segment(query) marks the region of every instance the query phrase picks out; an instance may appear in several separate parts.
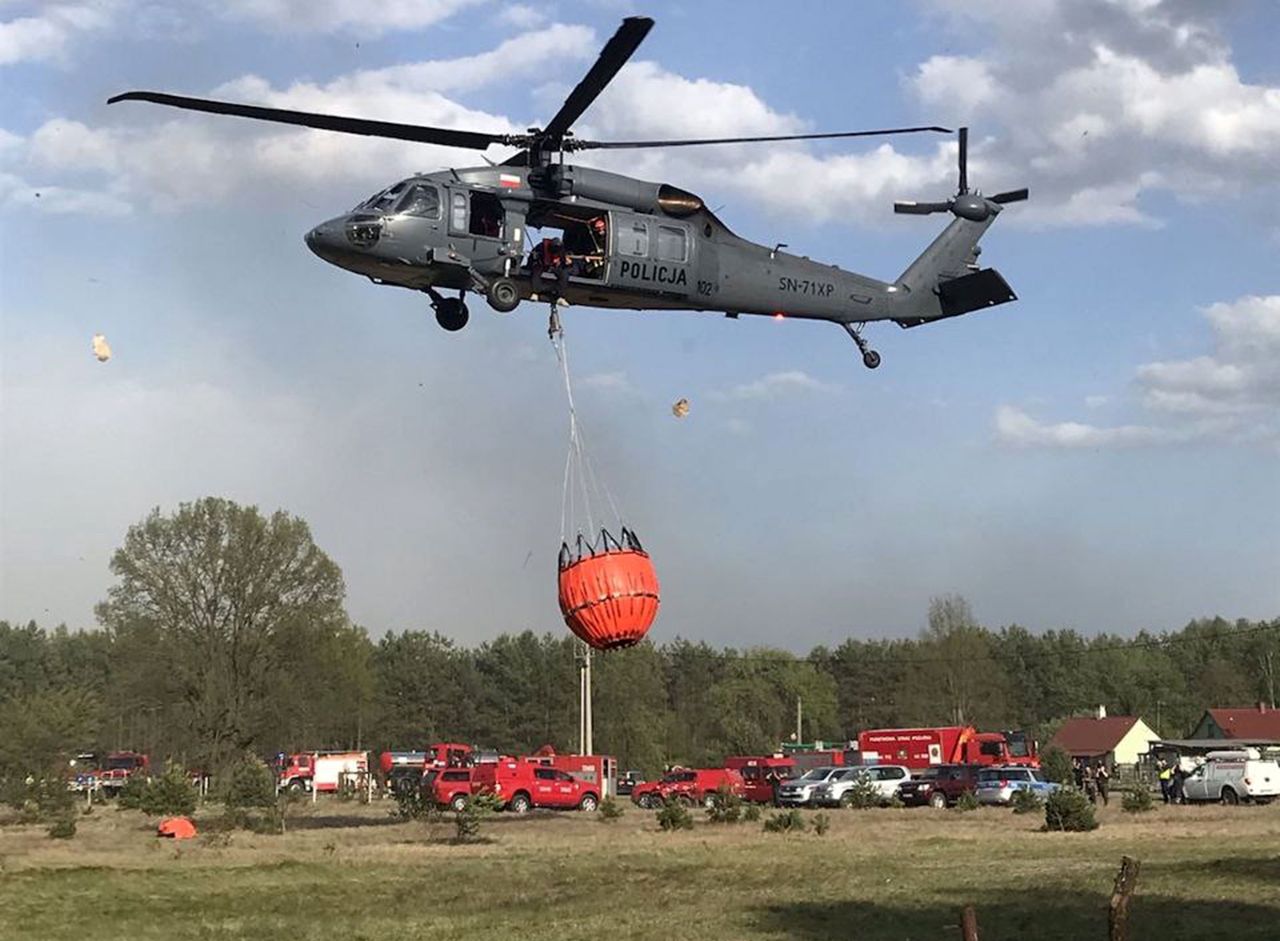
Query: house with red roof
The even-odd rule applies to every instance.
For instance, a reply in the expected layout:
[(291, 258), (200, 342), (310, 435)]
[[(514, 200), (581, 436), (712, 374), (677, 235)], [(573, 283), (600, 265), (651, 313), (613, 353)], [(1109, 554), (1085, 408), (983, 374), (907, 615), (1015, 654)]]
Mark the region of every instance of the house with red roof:
[(1150, 742), (1160, 737), (1138, 716), (1107, 716), (1101, 707), (1098, 716), (1069, 718), (1053, 737), (1049, 744), (1063, 749), (1074, 759), (1104, 760), (1111, 765), (1135, 765), (1148, 751)]
[(1215, 708), (1207, 710), (1190, 737), (1194, 739), (1246, 739), (1252, 743), (1269, 742), (1280, 745), (1280, 711), (1269, 707), (1263, 702), (1253, 707), (1237, 708)]

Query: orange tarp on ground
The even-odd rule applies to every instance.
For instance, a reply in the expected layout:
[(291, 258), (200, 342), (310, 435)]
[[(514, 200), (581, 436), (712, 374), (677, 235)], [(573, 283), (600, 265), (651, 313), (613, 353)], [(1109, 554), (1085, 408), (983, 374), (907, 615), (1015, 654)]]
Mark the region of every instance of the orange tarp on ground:
[(165, 818), (158, 824), (157, 835), (163, 837), (168, 837), (176, 839), (187, 839), (194, 838), (197, 832), (194, 824), (189, 818), (180, 816)]

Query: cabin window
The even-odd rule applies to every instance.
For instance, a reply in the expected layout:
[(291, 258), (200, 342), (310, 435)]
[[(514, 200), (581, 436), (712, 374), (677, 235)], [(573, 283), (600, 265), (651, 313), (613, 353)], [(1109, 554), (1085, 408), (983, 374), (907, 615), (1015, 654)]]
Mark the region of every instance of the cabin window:
[(466, 231), (467, 213), (467, 199), (464, 193), (456, 192), (452, 195), (451, 204), (451, 227), (456, 230), (461, 231)]
[(688, 260), (687, 236), (683, 228), (658, 224), (657, 231), (657, 260), (683, 263)]
[(398, 212), (414, 216), (431, 219), (440, 219), (440, 204), (439, 191), (435, 186), (424, 184), (415, 184), (401, 200), (397, 210)]
[(636, 221), (621, 227), (617, 233), (618, 239), (618, 250), (620, 254), (637, 257), (647, 257), (649, 252), (649, 244), (648, 227), (644, 222)]

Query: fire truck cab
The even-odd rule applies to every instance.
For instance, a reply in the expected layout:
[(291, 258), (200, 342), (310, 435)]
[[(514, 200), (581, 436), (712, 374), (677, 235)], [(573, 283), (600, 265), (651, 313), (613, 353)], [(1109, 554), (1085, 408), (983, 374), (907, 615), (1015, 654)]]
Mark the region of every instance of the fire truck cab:
[(793, 757), (779, 754), (768, 756), (734, 756), (725, 759), (725, 767), (737, 771), (743, 778), (743, 799), (757, 803), (775, 803), (778, 783), (794, 776), (797, 772), (796, 762)]
[(297, 791), (336, 792), (344, 782), (354, 785), (368, 777), (369, 765), (367, 752), (306, 752), (289, 755), (277, 755), (277, 788)]
[(110, 794), (116, 794), (132, 776), (139, 775), (146, 777), (149, 773), (149, 755), (130, 751), (115, 751), (107, 755), (95, 777), (97, 787)]

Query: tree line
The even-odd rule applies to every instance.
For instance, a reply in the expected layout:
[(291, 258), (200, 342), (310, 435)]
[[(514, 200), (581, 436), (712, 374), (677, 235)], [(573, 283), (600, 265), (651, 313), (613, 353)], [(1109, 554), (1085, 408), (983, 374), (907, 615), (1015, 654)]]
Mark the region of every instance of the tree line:
[[(549, 743), (562, 751), (576, 748), (579, 644), (566, 632), (506, 634), (469, 648), (437, 632), (410, 630), (372, 638), (345, 615), (342, 572), (314, 543), (305, 522), (282, 511), (268, 516), (225, 500), (208, 497), (166, 515), (157, 510), (129, 530), (110, 563), (116, 581), (97, 610), (98, 626), (84, 631), (0, 622), (0, 777), (51, 771), (79, 750), (133, 749), (214, 771), (241, 754), (324, 748), (409, 749), (440, 741), (461, 741), (521, 754)], [(669, 763), (713, 764), (725, 755), (770, 752), (795, 734), (798, 702), (804, 741), (844, 742), (865, 728), (971, 723), (985, 729), (1026, 728), (1045, 741), (1063, 720), (1105, 705), (1111, 714), (1139, 714), (1166, 736), (1186, 735), (1206, 707), (1273, 701), (1280, 656), (1280, 621), (1195, 620), (1178, 630), (1124, 636), (979, 625), (963, 597), (934, 598), (918, 637), (887, 640), (852, 639), (802, 655), (774, 648), (733, 649), (682, 639), (595, 656), (593, 663), (596, 750), (650, 773)]]

